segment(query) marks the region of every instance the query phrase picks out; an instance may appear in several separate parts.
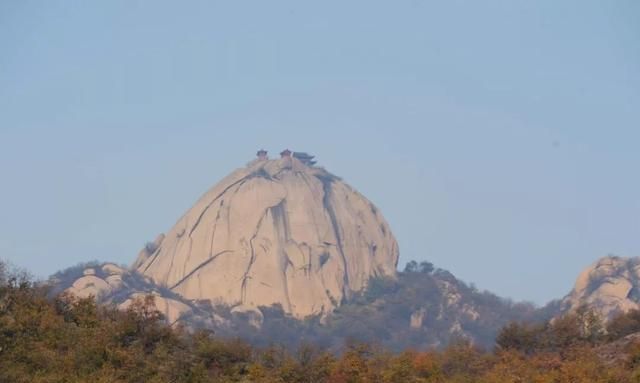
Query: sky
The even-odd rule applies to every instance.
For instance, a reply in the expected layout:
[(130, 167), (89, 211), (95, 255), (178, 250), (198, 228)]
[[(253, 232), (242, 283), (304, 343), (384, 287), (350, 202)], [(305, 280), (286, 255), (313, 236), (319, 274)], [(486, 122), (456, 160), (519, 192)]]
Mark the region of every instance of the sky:
[(66, 267), (93, 260), (131, 264), (144, 244), (169, 228), (211, 185), (252, 159), (260, 147), (275, 154), (285, 148), (313, 153), (321, 164), (367, 196), (383, 212), (400, 244), (400, 269), (408, 260), (427, 260), (468, 282), (506, 297), (540, 304), (567, 294), (581, 270), (604, 255), (640, 256), (640, 7), (638, 0), (444, 1), (150, 1), (116, 0), (104, 2), (0, 0), (0, 257), (43, 278)]

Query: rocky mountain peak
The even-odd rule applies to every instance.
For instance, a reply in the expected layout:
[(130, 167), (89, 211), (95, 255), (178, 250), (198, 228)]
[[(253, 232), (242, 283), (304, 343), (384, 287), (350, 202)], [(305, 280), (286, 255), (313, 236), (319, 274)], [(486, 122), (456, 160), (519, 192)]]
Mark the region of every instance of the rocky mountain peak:
[(562, 301), (563, 311), (571, 311), (585, 305), (599, 313), (603, 318), (608, 319), (618, 313), (640, 308), (640, 258), (629, 258), (614, 256), (607, 256), (600, 259), (583, 271), (578, 277), (573, 289)]
[(145, 247), (134, 264), (136, 270), (187, 299), (208, 300), (245, 309), (280, 304), (286, 312), (298, 317), (330, 312), (352, 293), (363, 289), (372, 276), (395, 276), (398, 257), (398, 246), (387, 223), (374, 205), (338, 177), (315, 165), (314, 157), (304, 152), (283, 151), (278, 159), (269, 159), (265, 150), (259, 150), (256, 159), (226, 177), (202, 196), (167, 233)]

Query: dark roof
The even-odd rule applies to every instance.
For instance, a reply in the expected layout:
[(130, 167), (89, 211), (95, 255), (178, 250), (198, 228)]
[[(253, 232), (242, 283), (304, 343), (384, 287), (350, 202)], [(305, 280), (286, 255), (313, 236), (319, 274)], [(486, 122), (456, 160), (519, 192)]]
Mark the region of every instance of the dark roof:
[(316, 164), (316, 161), (312, 160), (316, 157), (305, 152), (294, 152), (292, 157), (296, 158), (305, 164), (309, 166), (312, 166)]
[(305, 152), (294, 152), (293, 155), (295, 158), (304, 159), (311, 159), (316, 157)]

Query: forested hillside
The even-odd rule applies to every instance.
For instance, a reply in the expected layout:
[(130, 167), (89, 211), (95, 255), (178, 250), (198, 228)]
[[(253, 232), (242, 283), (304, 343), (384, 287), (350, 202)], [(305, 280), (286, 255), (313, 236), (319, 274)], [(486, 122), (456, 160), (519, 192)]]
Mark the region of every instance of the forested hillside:
[(436, 268), (428, 262), (419, 263), (412, 261), (393, 278), (372, 278), (365, 290), (345, 298), (334, 311), (301, 319), (289, 314), (279, 305), (244, 311), (207, 300), (189, 301), (138, 273), (112, 264), (84, 264), (58, 273), (51, 278), (52, 297), (65, 290), (83, 296), (94, 295), (99, 303), (126, 307), (133, 298), (154, 294), (157, 306), (171, 324), (180, 324), (191, 329), (207, 329), (227, 338), (241, 337), (254, 345), (265, 346), (275, 342), (293, 350), (303, 342), (310, 342), (336, 352), (343, 347), (345, 339), (381, 345), (391, 350), (442, 348), (454, 341), (464, 340), (484, 348), (491, 348), (500, 328), (511, 321), (541, 322), (557, 314), (554, 303), (540, 309), (529, 303), (515, 302), (478, 289), (459, 280), (448, 271)]
[[(46, 288), (33, 283), (25, 273), (8, 272), (0, 263), (0, 382), (346, 382), (635, 382), (640, 375), (640, 345), (637, 332), (640, 328), (640, 313), (636, 311), (617, 317), (605, 327), (586, 309), (549, 323), (535, 324), (511, 323), (499, 333), (497, 347), (484, 351), (461, 338), (440, 350), (403, 350), (396, 353), (378, 345), (346, 341), (341, 352), (333, 353), (314, 344), (306, 343), (291, 351), (277, 344), (257, 348), (241, 340), (221, 338), (210, 331), (189, 332), (168, 326), (154, 306), (152, 296), (138, 300), (124, 311), (107, 306), (97, 306), (93, 298), (80, 299), (65, 295), (50, 299)], [(376, 299), (373, 294), (364, 300)]]
[(219, 332), (229, 335), (241, 334), (253, 344), (266, 345), (274, 341), (294, 348), (301, 339), (337, 351), (342, 347), (344, 339), (378, 344), (396, 352), (409, 348), (421, 350), (435, 348), (442, 348), (455, 341), (466, 341), (487, 349), (493, 347), (496, 336), (501, 327), (512, 321), (540, 322), (548, 319), (556, 313), (554, 304), (540, 309), (529, 303), (516, 303), (485, 291), (481, 291), (459, 280), (446, 270), (436, 269), (429, 262), (409, 262), (396, 279), (384, 278), (372, 279), (365, 291), (349, 298), (337, 309), (325, 318), (313, 317), (300, 321), (285, 315), (279, 307), (262, 308), (264, 319), (259, 329), (236, 320), (232, 329), (221, 328)]

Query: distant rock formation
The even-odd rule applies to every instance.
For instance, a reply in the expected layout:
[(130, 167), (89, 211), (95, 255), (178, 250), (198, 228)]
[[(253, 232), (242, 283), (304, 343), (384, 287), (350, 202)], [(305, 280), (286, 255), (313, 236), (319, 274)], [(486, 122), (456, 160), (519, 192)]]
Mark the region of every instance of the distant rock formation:
[(211, 312), (213, 310), (203, 310), (197, 307), (191, 302), (185, 300), (173, 293), (153, 284), (149, 278), (111, 263), (104, 263), (77, 269), (69, 269), (54, 276), (51, 281), (51, 285), (55, 286), (56, 292), (65, 292), (79, 298), (94, 297), (99, 304), (114, 304), (121, 309), (125, 309), (137, 298), (142, 299), (149, 295), (154, 296), (154, 302), (157, 310), (163, 314), (167, 322), (172, 325), (178, 323), (189, 326), (213, 328), (224, 324), (225, 320)]
[(615, 256), (608, 256), (600, 259), (581, 273), (578, 278), (572, 291), (561, 301), (562, 312), (572, 311), (585, 305), (597, 312), (606, 320), (618, 313), (640, 308), (640, 258), (627, 258)]
[(206, 193), (168, 232), (147, 245), (141, 252), (133, 267), (156, 283), (190, 300), (208, 300), (229, 305), (242, 312), (254, 310), (261, 306), (281, 305), (286, 313), (299, 317), (330, 312), (354, 292), (361, 291), (372, 277), (395, 277), (398, 258), (398, 246), (386, 221), (374, 205), (339, 178), (314, 165), (313, 156), (300, 152), (283, 151), (279, 159), (269, 160), (262, 149), (256, 160), (230, 174)]

